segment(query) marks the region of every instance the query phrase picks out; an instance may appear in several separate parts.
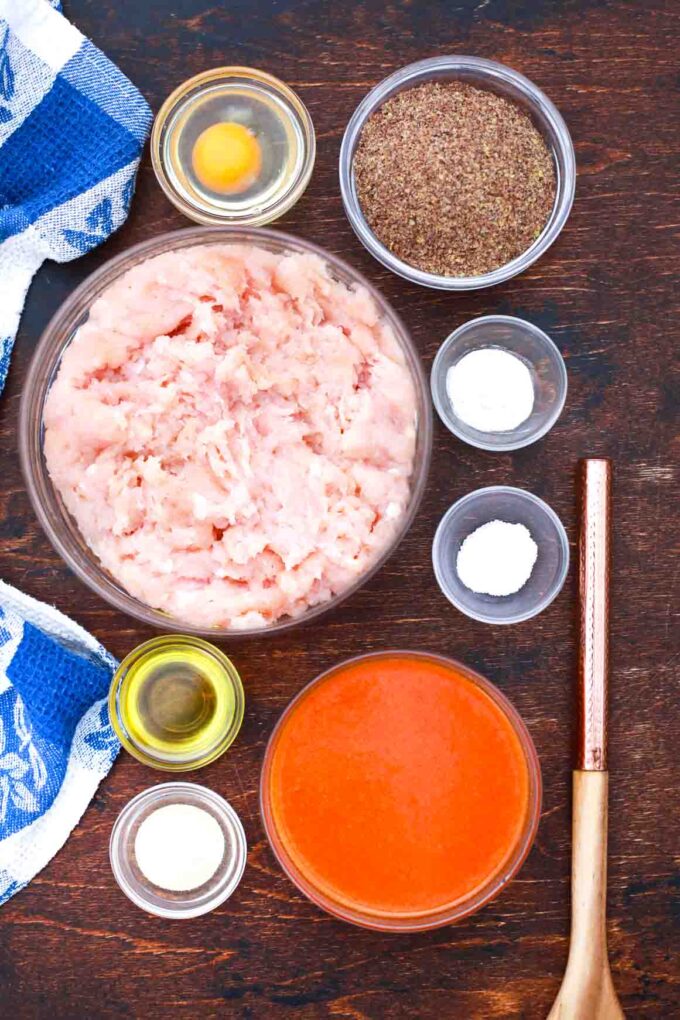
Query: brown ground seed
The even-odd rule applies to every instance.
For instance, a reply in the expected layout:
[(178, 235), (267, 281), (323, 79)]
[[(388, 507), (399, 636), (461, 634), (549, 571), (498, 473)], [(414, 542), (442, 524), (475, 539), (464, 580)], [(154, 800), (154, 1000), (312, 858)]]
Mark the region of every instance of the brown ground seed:
[(545, 227), (555, 199), (556, 183), (552, 154), (528, 115), (511, 101), (466, 83), (433, 81), (405, 90), (390, 98), (368, 120), (362, 132), (354, 158), (354, 173), (359, 201), (366, 220), (381, 242), (403, 261), (421, 270), (448, 276), (478, 276), (502, 266), (526, 250)]

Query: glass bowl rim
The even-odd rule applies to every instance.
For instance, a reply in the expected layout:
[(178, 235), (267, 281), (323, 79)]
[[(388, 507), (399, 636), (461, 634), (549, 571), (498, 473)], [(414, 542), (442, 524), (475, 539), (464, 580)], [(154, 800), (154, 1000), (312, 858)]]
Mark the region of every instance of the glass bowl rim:
[[(340, 257), (309, 241), (276, 229), (246, 226), (222, 225), (218, 226), (194, 226), (167, 232), (142, 241), (110, 258), (85, 278), (64, 300), (46, 325), (33, 352), (22, 390), (19, 415), (18, 441), (21, 469), (32, 508), (48, 540), (63, 561), (82, 583), (116, 609), (141, 622), (165, 631), (190, 634), (211, 640), (242, 639), (267, 636), (301, 626), (334, 609), (354, 594), (376, 574), (395, 551), (410, 529), (424, 496), (432, 454), (433, 418), (431, 397), (421, 357), (408, 329), (387, 298), (360, 272)], [(351, 280), (352, 285), (364, 287), (376, 304), (380, 314), (390, 325), (403, 352), (413, 380), (417, 403), (416, 445), (409, 503), (394, 537), (364, 573), (347, 588), (325, 601), (316, 604), (298, 616), (282, 618), (264, 627), (248, 628), (207, 628), (193, 625), (154, 609), (129, 594), (109, 576), (90, 550), (86, 559), (95, 576), (90, 577), (70, 550), (70, 540), (62, 538), (63, 523), (60, 515), (56, 525), (43, 500), (55, 498), (55, 490), (45, 466), (42, 445), (42, 425), (44, 404), (54, 373), (63, 353), (93, 302), (109, 284), (135, 265), (162, 252), (203, 244), (249, 243), (271, 246), (280, 251), (303, 252), (317, 255), (343, 280)], [(45, 368), (49, 368), (49, 378), (42, 379)]]
[[(181, 83), (167, 96), (154, 119), (150, 139), (150, 155), (153, 169), (158, 183), (168, 200), (189, 219), (206, 226), (242, 227), (257, 227), (270, 223), (284, 215), (299, 201), (309, 184), (316, 160), (316, 133), (309, 110), (298, 94), (282, 80), (267, 72), (245, 65), (223, 65), (197, 73)], [(161, 139), (169, 116), (192, 89), (210, 82), (236, 76), (249, 77), (266, 86), (285, 100), (298, 118), (304, 139), (304, 150), (302, 164), (297, 178), (282, 197), (261, 212), (236, 219), (209, 213), (183, 196), (173, 185), (167, 173), (161, 150)]]
[[(174, 773), (199, 769), (210, 764), (228, 750), (240, 732), (245, 712), (245, 693), (240, 675), (231, 659), (218, 647), (196, 636), (177, 633), (169, 635), (160, 635), (143, 642), (130, 651), (118, 665), (110, 685), (107, 704), (111, 724), (123, 748), (132, 756), (143, 764), (160, 771)], [(234, 693), (234, 713), (230, 726), (206, 753), (197, 757), (168, 759), (158, 758), (138, 745), (131, 736), (120, 711), (119, 696), (127, 673), (132, 665), (144, 654), (168, 644), (185, 644), (202, 650), (216, 660)]]
[[(568, 377), (565, 360), (557, 345), (547, 333), (532, 322), (516, 316), (497, 314), (489, 314), (476, 317), (466, 321), (449, 334), (440, 345), (432, 365), (430, 376), (430, 387), (434, 406), (440, 419), (447, 429), (460, 440), (473, 447), (490, 452), (506, 453), (526, 447), (540, 440), (553, 428), (563, 411), (568, 393)], [(500, 441), (492, 442), (476, 438), (473, 434), (479, 431), (459, 427), (455, 421), (449, 417), (439, 397), (435, 384), (441, 373), (444, 359), (453, 345), (473, 327), (483, 323), (494, 324), (499, 323), (520, 325), (538, 339), (552, 356), (557, 367), (557, 374), (559, 378), (560, 394), (550, 414), (541, 427), (519, 440), (511, 438), (516, 430), (498, 434)], [(509, 437), (503, 442), (502, 436)]]
[[(239, 886), (246, 867), (248, 848), (244, 827), (238, 814), (229, 801), (213, 790), (200, 784), (181, 781), (171, 781), (146, 788), (128, 800), (115, 819), (109, 839), (109, 861), (114, 878), (121, 891), (139, 908), (156, 916), (168, 919), (191, 919), (211, 912), (227, 900)], [(187, 909), (152, 904), (132, 887), (124, 875), (120, 862), (125, 856), (121, 843), (121, 833), (126, 823), (135, 821), (141, 810), (148, 805), (161, 800), (171, 792), (185, 795), (191, 804), (197, 806), (209, 803), (220, 816), (223, 824), (233, 837), (236, 851), (236, 866), (230, 881), (209, 900), (202, 905)], [(191, 890), (186, 895), (190, 899)]]
[[(513, 68), (496, 61), (469, 55), (443, 55), (414, 62), (395, 71), (376, 85), (363, 97), (349, 120), (342, 139), (339, 161), (339, 174), (341, 195), (346, 215), (357, 237), (373, 257), (397, 275), (421, 286), (448, 291), (471, 291), (500, 284), (523, 272), (539, 259), (556, 240), (568, 219), (574, 200), (576, 181), (576, 163), (574, 145), (565, 121), (555, 104), (528, 78)], [(469, 277), (451, 277), (419, 270), (396, 256), (379, 240), (365, 219), (352, 184), (352, 165), (355, 149), (366, 121), (379, 106), (403, 85), (411, 81), (415, 84), (429, 73), (449, 70), (454, 78), (456, 71), (476, 72), (481, 80), (511, 84), (522, 93), (536, 118), (550, 127), (557, 148), (565, 164), (564, 182), (559, 181), (553, 209), (539, 237), (523, 252), (507, 263), (485, 274)]]
[[(260, 815), (269, 846), (284, 874), (302, 894), (316, 906), (337, 919), (375, 931), (401, 933), (430, 930), (455, 922), (479, 910), (496, 897), (521, 869), (534, 843), (540, 819), (542, 796), (542, 777), (539, 757), (527, 724), (506, 694), (481, 674), (451, 657), (427, 651), (395, 648), (360, 654), (341, 661), (323, 671), (301, 689), (287, 704), (274, 726), (267, 743), (260, 775), (259, 792)], [(484, 691), (509, 721), (525, 756), (529, 781), (529, 797), (525, 825), (514, 852), (495, 876), (484, 886), (461, 903), (424, 914), (410, 915), (383, 915), (355, 910), (337, 902), (314, 888), (289, 859), (277, 834), (270, 803), (268, 780), (277, 739), (287, 721), (297, 706), (310, 691), (340, 671), (358, 663), (396, 656), (432, 661), (457, 671)]]
[[(550, 505), (533, 493), (528, 490), (513, 486), (498, 485), (478, 488), (456, 500), (443, 515), (437, 527), (432, 545), (432, 565), (437, 583), (442, 593), (453, 606), (470, 619), (489, 624), (503, 626), (524, 622), (540, 614), (558, 597), (565, 583), (570, 564), (570, 546), (566, 530), (560, 518)], [(491, 617), (481, 612), (477, 613), (461, 603), (444, 583), (440, 566), (442, 558), (441, 550), (444, 534), (451, 519), (456, 516), (470, 503), (487, 494), (510, 494), (519, 498), (521, 502), (533, 504), (550, 522), (555, 530), (561, 554), (562, 563), (554, 584), (536, 605), (529, 610), (504, 618)]]

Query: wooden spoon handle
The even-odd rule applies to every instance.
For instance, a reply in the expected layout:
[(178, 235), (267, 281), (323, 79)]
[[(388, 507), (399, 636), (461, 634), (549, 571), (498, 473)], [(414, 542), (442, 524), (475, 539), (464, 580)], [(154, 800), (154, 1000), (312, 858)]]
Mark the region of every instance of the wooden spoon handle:
[[(572, 863), (571, 889), (572, 911), (571, 948), (586, 961), (606, 945), (607, 820), (608, 814), (608, 772), (573, 771)], [(602, 959), (592, 964), (599, 969), (602, 965)]]
[(572, 873), (571, 889), (572, 905), (571, 938), (567, 971), (557, 999), (547, 1020), (621, 1020), (624, 1016), (614, 989), (608, 961), (606, 939), (607, 828), (608, 798), (608, 773), (601, 771), (579, 771), (573, 772)]
[(605, 459), (587, 459), (581, 463), (580, 604), (581, 620), (579, 666), (579, 734), (577, 768), (573, 773), (572, 872), (571, 892), (572, 898), (571, 937), (567, 969), (557, 998), (549, 1015), (549, 1020), (620, 1020), (624, 1016), (614, 989), (608, 960), (606, 935), (607, 836), (608, 814), (607, 727), (611, 492), (611, 463)]

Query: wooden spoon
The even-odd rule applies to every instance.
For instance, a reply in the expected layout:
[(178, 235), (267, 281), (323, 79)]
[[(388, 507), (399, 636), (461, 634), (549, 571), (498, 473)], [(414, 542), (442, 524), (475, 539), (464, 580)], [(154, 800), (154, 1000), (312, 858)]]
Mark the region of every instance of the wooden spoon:
[(607, 823), (608, 803), (607, 736), (608, 637), (611, 488), (611, 463), (604, 459), (588, 459), (581, 462), (582, 506), (580, 545), (580, 612), (581, 618), (579, 672), (579, 735), (577, 767), (573, 774), (571, 941), (566, 971), (548, 1020), (619, 1020), (624, 1016), (613, 985), (607, 951), (606, 930)]

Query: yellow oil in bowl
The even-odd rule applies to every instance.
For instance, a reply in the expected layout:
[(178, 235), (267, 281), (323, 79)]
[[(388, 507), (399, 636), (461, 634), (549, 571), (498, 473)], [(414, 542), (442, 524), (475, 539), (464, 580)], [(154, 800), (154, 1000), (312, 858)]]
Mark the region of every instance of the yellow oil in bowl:
[(244, 695), (239, 675), (229, 658), (212, 645), (198, 638), (171, 635), (154, 639), (138, 647), (123, 660), (114, 676), (109, 698), (109, 708), (112, 724), (124, 747), (140, 761), (157, 768), (178, 771), (202, 767), (215, 759), (229, 747), (240, 729), (244, 711)]

